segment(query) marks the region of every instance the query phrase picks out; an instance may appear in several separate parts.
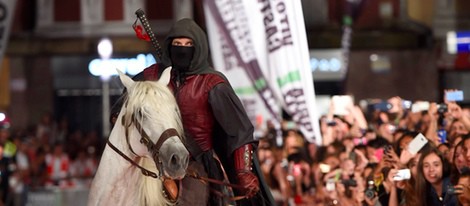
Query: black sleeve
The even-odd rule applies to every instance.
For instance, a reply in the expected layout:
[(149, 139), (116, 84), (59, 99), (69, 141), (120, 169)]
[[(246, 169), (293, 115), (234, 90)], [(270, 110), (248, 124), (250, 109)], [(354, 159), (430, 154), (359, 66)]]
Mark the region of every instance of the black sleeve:
[(239, 98), (229, 84), (222, 83), (215, 86), (209, 93), (209, 97), (208, 101), (211, 106), (214, 115), (217, 122), (227, 137), (226, 143), (229, 154), (239, 147), (246, 144), (256, 142), (253, 136), (254, 128)]

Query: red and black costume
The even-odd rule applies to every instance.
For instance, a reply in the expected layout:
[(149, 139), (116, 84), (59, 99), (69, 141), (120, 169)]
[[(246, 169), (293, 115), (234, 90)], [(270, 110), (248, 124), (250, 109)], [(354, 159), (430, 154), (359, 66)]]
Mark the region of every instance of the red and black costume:
[[(224, 180), (223, 168), (230, 182), (244, 186), (255, 184), (261, 191), (241, 191), (234, 189), (236, 195), (256, 194), (251, 198), (236, 202), (240, 205), (273, 205), (272, 197), (268, 189), (263, 182), (262, 177), (256, 169), (257, 164), (253, 165), (254, 150), (258, 143), (253, 137), (254, 129), (239, 99), (225, 76), (211, 68), (208, 61), (209, 53), (207, 38), (204, 31), (191, 19), (183, 19), (174, 24), (163, 44), (163, 55), (159, 64), (155, 64), (147, 68), (135, 77), (136, 80), (156, 80), (167, 66), (173, 66), (170, 87), (174, 92), (182, 117), (186, 139), (191, 138), (195, 141), (188, 141), (197, 144), (197, 149), (191, 148), (195, 145), (188, 145), (188, 149), (195, 160), (203, 165), (209, 177)], [(173, 50), (171, 43), (174, 38), (182, 37), (191, 38), (193, 43), (189, 68), (179, 68), (179, 62), (171, 57)], [(214, 195), (210, 195), (209, 205), (225, 205), (223, 198)], [(212, 189), (223, 192), (224, 188), (218, 185), (211, 184)], [(218, 164), (218, 160), (213, 157), (218, 157), (223, 167)]]

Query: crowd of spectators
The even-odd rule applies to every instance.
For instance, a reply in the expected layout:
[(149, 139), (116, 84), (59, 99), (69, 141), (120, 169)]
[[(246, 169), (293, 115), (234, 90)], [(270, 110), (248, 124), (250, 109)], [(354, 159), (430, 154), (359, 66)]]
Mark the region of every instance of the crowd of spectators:
[(276, 143), (273, 128), (269, 129), (260, 139), (258, 154), (262, 171), (276, 201), (280, 206), (303, 205), (388, 205), (392, 206), (405, 205), (421, 205), (425, 206), (446, 205), (470, 205), (470, 133), (470, 110), (454, 101), (442, 100), (443, 103), (425, 102), (410, 102), (396, 96), (385, 100), (370, 101), (365, 105), (360, 106), (352, 104), (346, 107), (347, 113), (337, 114), (338, 105), (331, 101), (329, 112), (321, 117), (320, 122), (323, 144), (319, 145), (307, 141), (299, 130), (291, 127), (292, 123), (286, 120), (283, 125), (283, 144)]
[[(403, 205), (470, 205), (470, 109), (464, 107), (457, 102), (444, 100), (440, 104), (432, 102), (410, 102), (397, 97), (393, 97), (386, 100), (370, 100), (367, 105), (359, 106), (351, 103), (340, 114), (338, 102), (332, 101), (328, 113), (323, 115), (319, 120), (323, 141), (322, 146), (308, 141), (289, 119), (284, 120), (282, 144), (276, 138), (276, 131), (270, 125), (260, 137), (257, 153), (262, 171), (276, 201), (280, 206), (307, 205), (386, 205), (394, 206)], [(28, 192), (43, 188), (89, 188), (103, 148), (103, 142), (96, 131), (85, 132), (78, 130), (71, 131), (66, 119), (54, 121), (51, 114), (45, 114), (39, 123), (29, 129), (13, 131), (6, 125), (0, 125), (0, 205), (25, 205)]]
[(47, 189), (67, 189), (88, 188), (98, 165), (99, 157), (103, 147), (100, 138), (96, 131), (84, 132), (80, 130), (71, 131), (67, 120), (54, 121), (53, 117), (50, 113), (46, 113), (42, 117), (39, 122), (28, 129), (12, 129), (7, 122), (0, 124), (0, 206), (7, 205), (21, 206), (26, 205), (29, 192)]

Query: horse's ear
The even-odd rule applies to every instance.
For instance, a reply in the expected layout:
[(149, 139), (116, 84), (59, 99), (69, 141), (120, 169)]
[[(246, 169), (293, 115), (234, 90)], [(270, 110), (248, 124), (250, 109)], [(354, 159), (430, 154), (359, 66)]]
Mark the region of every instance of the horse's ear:
[(128, 91), (129, 89), (135, 82), (129, 77), (121, 71), (118, 69), (116, 69), (119, 75), (119, 77), (122, 83), (126, 88)]
[(165, 86), (168, 85), (169, 82), (171, 77), (171, 73), (172, 67), (170, 66), (166, 68), (165, 69), (159, 79), (158, 82)]

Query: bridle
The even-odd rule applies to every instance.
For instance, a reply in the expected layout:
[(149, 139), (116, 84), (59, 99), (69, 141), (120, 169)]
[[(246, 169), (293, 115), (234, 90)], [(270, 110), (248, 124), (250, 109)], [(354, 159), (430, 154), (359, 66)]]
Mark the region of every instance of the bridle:
[[(160, 136), (158, 140), (154, 145), (147, 134), (143, 129), (141, 125), (133, 115), (128, 125), (126, 125), (125, 116), (123, 114), (121, 123), (125, 128), (125, 133), (127, 144), (131, 152), (137, 155), (132, 148), (129, 142), (129, 128), (133, 123), (139, 132), (141, 136), (140, 142), (146, 146), (148, 150), (151, 154), (153, 159), (157, 164), (158, 174), (147, 169), (143, 167), (138, 164), (125, 154), (116, 147), (108, 140), (107, 143), (113, 150), (125, 159), (134, 166), (140, 169), (143, 175), (159, 179), (163, 178), (163, 164), (159, 157), (159, 151), (164, 142), (172, 136), (176, 136), (181, 139), (181, 137), (175, 128), (169, 128), (164, 131)], [(239, 185), (233, 184), (226, 182), (201, 176), (192, 170), (192, 172), (188, 171), (187, 176), (201, 181), (207, 183), (212, 183), (222, 185), (229, 187), (238, 189), (242, 189), (243, 187)], [(234, 197), (226, 197), (236, 201), (247, 197), (243, 196), (236, 196)], [(221, 193), (217, 193), (215, 194), (225, 198), (225, 195)], [(167, 193), (164, 188), (164, 195), (168, 197)], [(177, 200), (168, 199), (172, 202)]]
[(132, 148), (129, 142), (129, 128), (133, 123), (141, 135), (140, 143), (144, 144), (147, 148), (156, 164), (157, 164), (158, 174), (147, 169), (143, 167), (138, 164), (125, 154), (116, 147), (108, 140), (107, 143), (112, 149), (129, 162), (140, 169), (143, 175), (155, 178), (159, 178), (163, 177), (163, 163), (159, 157), (159, 151), (164, 142), (171, 137), (176, 136), (181, 139), (180, 136), (175, 128), (169, 128), (164, 131), (160, 136), (160, 137), (154, 145), (153, 143), (147, 134), (143, 129), (141, 125), (133, 115), (132, 116), (131, 120), (127, 126), (125, 122), (125, 115), (123, 115), (121, 123), (125, 128), (125, 133), (127, 144), (131, 152), (137, 155)]

